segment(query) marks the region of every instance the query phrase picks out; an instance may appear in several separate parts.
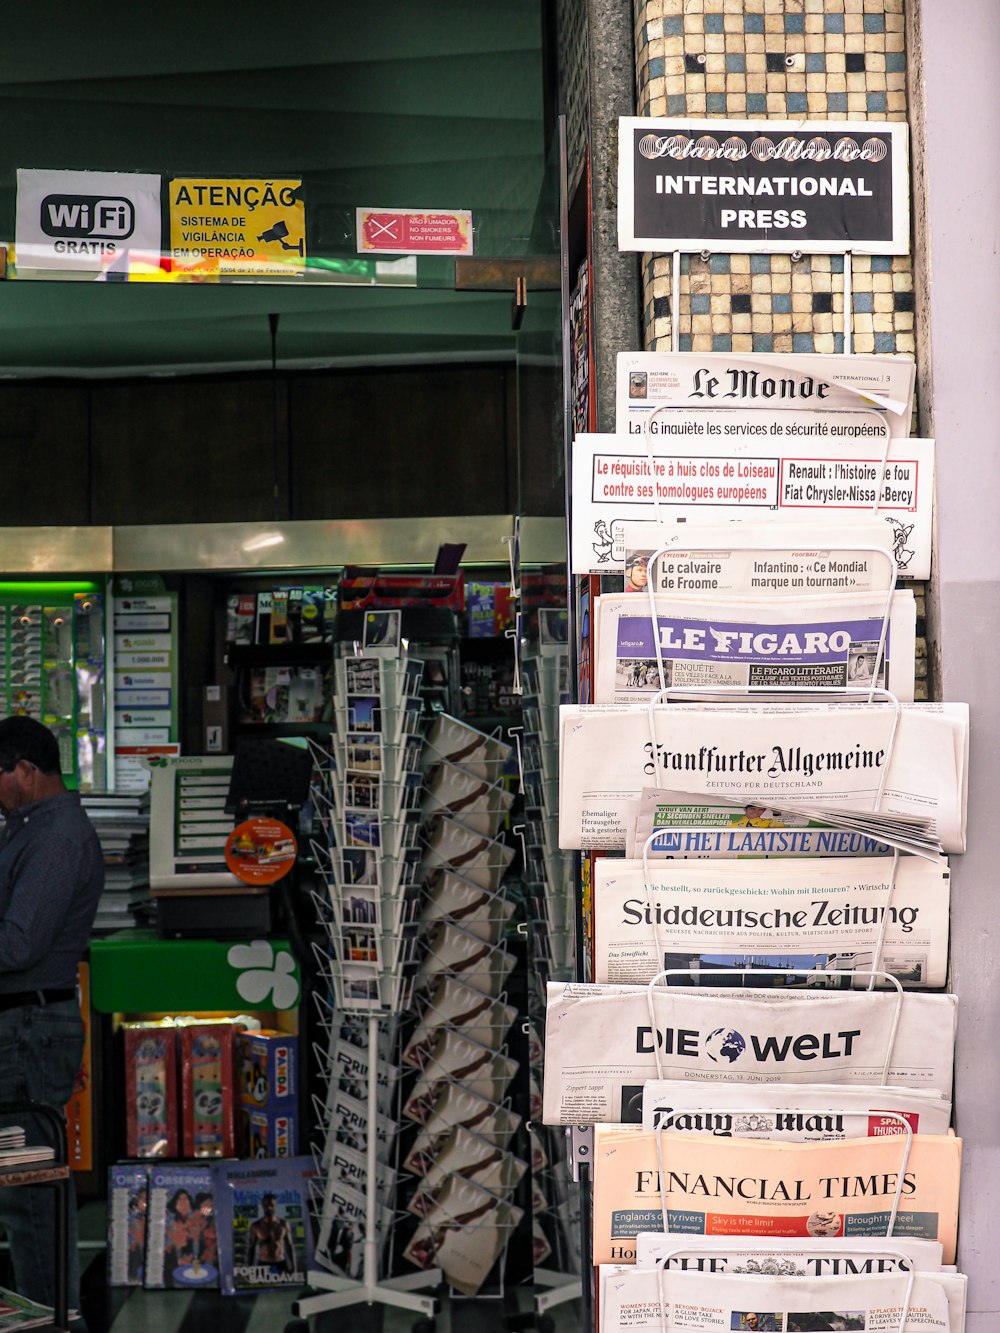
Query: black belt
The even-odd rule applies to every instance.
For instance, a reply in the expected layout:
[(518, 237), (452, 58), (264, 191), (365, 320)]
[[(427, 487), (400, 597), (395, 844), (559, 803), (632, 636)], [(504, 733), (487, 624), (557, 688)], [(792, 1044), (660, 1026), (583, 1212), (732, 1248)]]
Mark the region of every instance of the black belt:
[(77, 993), (75, 988), (41, 988), (27, 991), (0, 994), (0, 1011), (27, 1006), (43, 1006), (76, 998)]

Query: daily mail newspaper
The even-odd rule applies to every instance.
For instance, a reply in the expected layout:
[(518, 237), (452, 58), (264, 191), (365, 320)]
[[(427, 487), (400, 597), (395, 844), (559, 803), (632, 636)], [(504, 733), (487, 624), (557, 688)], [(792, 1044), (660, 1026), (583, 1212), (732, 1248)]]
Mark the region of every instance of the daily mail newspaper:
[(594, 702), (601, 704), (641, 703), (663, 688), (734, 686), (777, 691), (782, 687), (867, 689), (886, 686), (901, 702), (914, 700), (916, 610), (912, 591), (896, 593), (888, 604), (888, 627), (882, 639), (888, 599), (880, 594), (836, 598), (769, 601), (706, 600), (697, 605), (661, 595), (655, 599), (656, 627), (654, 632), (648, 599), (629, 594), (603, 594), (599, 600)]
[(934, 1092), (913, 1088), (870, 1088), (837, 1084), (713, 1084), (707, 1088), (692, 1080), (647, 1080), (642, 1093), (642, 1128), (674, 1134), (702, 1133), (722, 1137), (756, 1138), (802, 1142), (899, 1135), (907, 1132), (899, 1117), (903, 1117), (913, 1133), (946, 1134), (950, 1128), (951, 1105)]
[[(883, 432), (902, 438), (909, 434), (916, 366), (911, 358), (855, 355), (832, 358), (822, 354), (758, 354), (683, 352), (658, 353), (626, 351), (617, 356), (616, 425), (618, 432), (680, 438), (694, 434), (728, 435), (764, 424), (765, 435), (775, 423), (782, 428), (772, 434), (782, 439), (855, 439), (879, 433), (870, 429), (881, 420)], [(858, 423), (870, 428), (862, 432), (852, 429)]]
[(969, 708), (964, 703), (910, 704), (899, 708), (864, 703), (741, 705), (674, 703), (654, 710), (642, 705), (604, 706), (563, 705), (561, 712), (559, 839), (561, 848), (623, 848), (642, 788), (654, 785), (767, 805), (773, 801), (821, 818), (826, 811), (863, 815), (874, 812), (907, 820), (922, 820), (946, 852), (965, 850)]
[(964, 1328), (964, 1281), (956, 1275), (919, 1273), (910, 1278), (909, 1274), (817, 1278), (728, 1274), (720, 1278), (698, 1273), (602, 1267), (600, 1285), (601, 1333), (718, 1333), (744, 1329), (750, 1333), (798, 1333), (817, 1330), (882, 1330), (886, 1333), (961, 1333)]
[[(944, 1263), (954, 1263), (962, 1144), (955, 1135), (915, 1135), (904, 1163), (907, 1140), (896, 1136), (817, 1143), (758, 1142), (695, 1135), (672, 1137), (622, 1126), (597, 1126), (594, 1137), (593, 1262), (628, 1262), (635, 1257), (635, 1236), (641, 1231), (689, 1232), (716, 1235), (759, 1235), (850, 1240), (854, 1235), (889, 1236), (893, 1232), (942, 1242)], [(890, 1212), (898, 1196), (898, 1210), (893, 1222)]]
[(943, 1248), (939, 1241), (894, 1235), (888, 1243), (883, 1237), (853, 1237), (830, 1240), (808, 1237), (789, 1239), (770, 1237), (721, 1237), (658, 1232), (637, 1235), (635, 1265), (626, 1271), (659, 1265), (668, 1270), (779, 1276), (818, 1277), (852, 1276), (916, 1270), (925, 1273), (941, 1271)]
[(888, 843), (862, 833), (841, 828), (790, 810), (767, 805), (740, 805), (662, 788), (646, 787), (641, 790), (635, 821), (626, 832), (625, 854), (628, 859), (641, 858), (644, 848), (647, 859), (733, 857), (888, 856), (895, 850)]
[(888, 972), (907, 988), (942, 987), (946, 981), (950, 885), (948, 860), (905, 856), (896, 861), (883, 857), (851, 857), (798, 860), (651, 860), (645, 868), (641, 860), (598, 859), (594, 866), (594, 981), (642, 985), (664, 969), (688, 969), (694, 979), (711, 985), (713, 969), (745, 966), (786, 970), (785, 985), (845, 987), (852, 983), (829, 972), (856, 971), (854, 987), (868, 987), (871, 969)]
[(948, 994), (752, 990), (704, 991), (690, 987), (657, 987), (652, 994), (656, 1034), (650, 1020), (648, 987), (548, 983), (542, 1120), (545, 1124), (589, 1124), (636, 1119), (644, 1081), (656, 1078), (702, 1080), (707, 1102), (715, 1082), (884, 1084), (937, 1090), (946, 1101), (951, 1098), (957, 1000)]

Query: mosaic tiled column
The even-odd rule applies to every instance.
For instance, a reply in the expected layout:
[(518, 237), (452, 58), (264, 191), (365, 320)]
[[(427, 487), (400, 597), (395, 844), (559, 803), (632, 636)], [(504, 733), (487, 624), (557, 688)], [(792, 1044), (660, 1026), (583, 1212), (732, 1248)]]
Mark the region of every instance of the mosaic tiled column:
[[(902, 0), (635, 0), (637, 115), (745, 119), (906, 120), (904, 15)], [(680, 259), (679, 310), (672, 311), (672, 255), (642, 255), (643, 345), (646, 350), (669, 350), (675, 315), (681, 351), (843, 352), (844, 259), (836, 255), (685, 255)], [(910, 256), (853, 256), (852, 349), (855, 353), (915, 353), (913, 280)], [(916, 697), (926, 697), (926, 653), (921, 635)], [(917, 588), (922, 629), (923, 589)]]

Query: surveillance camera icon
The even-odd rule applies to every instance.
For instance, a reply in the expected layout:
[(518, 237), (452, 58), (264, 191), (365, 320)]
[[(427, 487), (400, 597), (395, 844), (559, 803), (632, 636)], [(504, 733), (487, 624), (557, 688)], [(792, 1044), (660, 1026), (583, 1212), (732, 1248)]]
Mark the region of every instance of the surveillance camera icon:
[(303, 254), (303, 241), (301, 240), (296, 244), (287, 243), (285, 239), (289, 234), (288, 228), (283, 219), (280, 219), (263, 233), (257, 237), (258, 242), (268, 243), (276, 241), (281, 245), (282, 249), (296, 251), (301, 257)]

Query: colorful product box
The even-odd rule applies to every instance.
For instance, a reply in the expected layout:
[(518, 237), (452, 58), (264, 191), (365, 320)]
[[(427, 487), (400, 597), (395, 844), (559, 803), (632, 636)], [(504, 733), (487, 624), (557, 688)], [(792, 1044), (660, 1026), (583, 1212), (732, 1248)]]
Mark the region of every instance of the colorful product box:
[(179, 1028), (183, 1156), (190, 1158), (232, 1157), (235, 1152), (234, 1040), (238, 1029), (233, 1023), (198, 1024)]
[(176, 1029), (155, 1024), (135, 1023), (123, 1025), (126, 1090), (126, 1153), (133, 1158), (178, 1157), (178, 1126)]
[(237, 1034), (236, 1042), (239, 1101), (244, 1106), (279, 1108), (297, 1106), (297, 1070), (298, 1038), (278, 1031), (263, 1030)]
[(239, 1120), (238, 1155), (244, 1158), (280, 1158), (298, 1155), (298, 1134), (297, 1117), (293, 1108), (284, 1108), (239, 1106), (238, 1111)]

